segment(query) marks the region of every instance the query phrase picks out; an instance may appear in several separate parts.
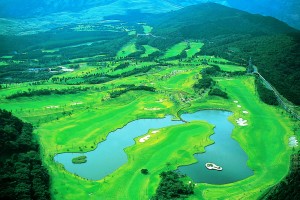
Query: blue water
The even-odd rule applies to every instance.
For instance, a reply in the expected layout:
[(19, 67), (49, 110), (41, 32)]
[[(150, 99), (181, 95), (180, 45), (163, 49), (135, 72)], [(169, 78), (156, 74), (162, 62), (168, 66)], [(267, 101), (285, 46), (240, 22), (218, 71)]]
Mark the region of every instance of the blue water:
[[(182, 117), (185, 121), (202, 120), (207, 121), (215, 126), (215, 133), (210, 138), (216, 142), (214, 144), (207, 147), (205, 153), (195, 155), (198, 162), (192, 165), (179, 167), (179, 171), (191, 177), (196, 182), (202, 182), (214, 184), (223, 184), (237, 181), (253, 175), (253, 171), (250, 170), (246, 164), (247, 160), (247, 156), (236, 141), (231, 138), (230, 135), (234, 127), (227, 119), (232, 113), (226, 111), (214, 110), (207, 110), (189, 114), (183, 114)], [(146, 134), (151, 129), (156, 129), (174, 125), (182, 124), (185, 122), (179, 121), (172, 121), (170, 116), (160, 119), (142, 119), (130, 122), (121, 129), (111, 132), (108, 136), (106, 140), (98, 144), (97, 148), (93, 151), (85, 153), (65, 153), (59, 154), (54, 157), (55, 161), (63, 164), (66, 170), (85, 178), (92, 180), (99, 180), (112, 173), (127, 162), (127, 156), (124, 150), (127, 147), (134, 145), (134, 138)], [(223, 171), (208, 170), (204, 167), (206, 162), (212, 162), (224, 168)], [(87, 162), (83, 164), (72, 164), (72, 158), (82, 155), (87, 156)]]
[[(149, 129), (157, 129), (173, 125), (183, 124), (183, 121), (172, 121), (172, 116), (168, 116), (160, 119), (142, 119), (130, 122), (125, 126), (121, 129), (111, 132), (108, 136), (106, 140), (98, 144), (97, 148), (93, 151), (85, 153), (64, 153), (56, 155), (54, 158), (55, 161), (63, 164), (66, 170), (85, 178), (92, 180), (99, 180), (112, 173), (120, 167), (127, 162), (127, 156), (124, 150), (127, 147), (131, 146), (135, 143), (133, 139), (139, 136), (143, 135), (147, 133)], [(87, 156), (87, 162), (82, 164), (72, 164), (72, 158), (76, 157), (82, 155)]]
[[(219, 184), (224, 184), (233, 182), (244, 179), (252, 175), (253, 175), (253, 171), (246, 165), (248, 158), (246, 153), (242, 150), (240, 146), (236, 141), (231, 138), (231, 134), (234, 127), (227, 119), (232, 113), (225, 111), (209, 110), (205, 110), (207, 111), (202, 111), (191, 114), (185, 114), (181, 116), (184, 120), (188, 121), (197, 120), (203, 120), (207, 121), (215, 126), (214, 130), (214, 134), (210, 137), (215, 143), (205, 148), (205, 153), (197, 154), (194, 155), (198, 162), (192, 165), (184, 166), (177, 168), (184, 174), (186, 174), (192, 178), (194, 182), (202, 183)], [(212, 170), (208, 170), (204, 165), (208, 162), (212, 162), (223, 168), (223, 171)]]

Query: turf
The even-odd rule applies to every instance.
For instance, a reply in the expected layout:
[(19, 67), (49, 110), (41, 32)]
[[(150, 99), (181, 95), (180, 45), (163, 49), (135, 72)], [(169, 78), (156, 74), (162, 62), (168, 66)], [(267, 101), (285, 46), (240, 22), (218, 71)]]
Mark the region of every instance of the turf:
[(196, 54), (200, 52), (201, 48), (204, 44), (203, 43), (195, 42), (190, 42), (189, 45), (190, 45), (190, 49), (188, 50), (187, 51), (187, 57), (190, 58), (191, 58)]
[(116, 56), (119, 57), (126, 57), (132, 53), (136, 52), (137, 51), (136, 46), (134, 42), (129, 42), (129, 43), (122, 47), (118, 52)]
[(147, 55), (149, 55), (157, 51), (158, 51), (160, 50), (156, 48), (149, 45), (143, 45), (143, 46), (145, 49), (145, 53), (141, 55), (142, 58), (147, 57), (149, 56)]
[(160, 58), (165, 59), (166, 59), (174, 57), (180, 55), (180, 53), (188, 47), (187, 44), (187, 42), (183, 42), (179, 43), (175, 45), (166, 51), (165, 55)]

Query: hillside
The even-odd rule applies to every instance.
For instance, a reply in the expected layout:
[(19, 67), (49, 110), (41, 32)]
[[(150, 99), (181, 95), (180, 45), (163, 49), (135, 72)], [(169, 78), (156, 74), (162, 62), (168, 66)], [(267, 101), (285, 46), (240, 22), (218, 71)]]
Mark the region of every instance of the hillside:
[[(299, 52), (300, 46), (300, 33), (299, 31), (276, 19), (259, 15), (255, 15), (216, 4), (210, 3), (208, 4), (203, 4), (187, 7), (183, 9), (165, 14), (161, 14), (157, 17), (150, 19), (149, 23), (154, 27), (153, 32), (154, 34), (175, 40), (176, 38), (185, 39), (199, 39), (205, 42), (202, 54), (221, 56), (239, 63), (246, 66), (251, 56), (262, 75), (276, 87), (280, 93), (296, 104), (300, 105), (300, 97), (298, 94), (300, 87), (297, 83), (300, 78), (299, 66), (300, 60)], [(162, 45), (166, 48), (166, 43), (155, 41), (150, 41), (151, 44), (158, 47)]]

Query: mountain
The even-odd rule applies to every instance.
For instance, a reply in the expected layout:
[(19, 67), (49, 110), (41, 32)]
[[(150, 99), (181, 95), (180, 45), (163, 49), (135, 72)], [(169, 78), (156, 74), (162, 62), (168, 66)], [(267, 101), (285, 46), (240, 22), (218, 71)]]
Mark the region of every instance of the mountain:
[(265, 34), (275, 34), (299, 32), (283, 22), (271, 17), (265, 17), (261, 15), (253, 15), (236, 9), (230, 8), (214, 3), (208, 3), (206, 4), (200, 4), (186, 7), (177, 11), (161, 14), (151, 20), (151, 25), (153, 25), (157, 34), (164, 34), (177, 36), (181, 36), (185, 38), (195, 38), (199, 39), (203, 38), (207, 39), (222, 35), (231, 34), (254, 34), (258, 35)]
[(46, 31), (56, 27), (62, 26), (75, 23), (86, 23), (99, 21), (105, 16), (119, 14), (123, 14), (132, 9), (139, 10), (144, 13), (162, 13), (177, 10), (187, 6), (200, 3), (213, 2), (230, 7), (246, 11), (251, 13), (260, 14), (267, 16), (272, 16), (289, 24), (296, 28), (300, 29), (300, 1), (294, 0), (289, 1), (271, 0), (260, 1), (256, 0), (243, 1), (237, 0), (150, 0), (67, 0), (0, 0), (0, 34), (31, 34), (40, 31)]

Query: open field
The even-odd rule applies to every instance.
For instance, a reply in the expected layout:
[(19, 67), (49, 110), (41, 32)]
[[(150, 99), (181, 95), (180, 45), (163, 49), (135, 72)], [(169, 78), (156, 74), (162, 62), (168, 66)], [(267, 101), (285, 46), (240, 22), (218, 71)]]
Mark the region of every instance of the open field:
[[(208, 64), (218, 64), (222, 70), (230, 72), (235, 71), (244, 71), (244, 67), (235, 65), (222, 58), (200, 56), (199, 58), (192, 58), (202, 47), (203, 43), (190, 43), (191, 47), (187, 52), (188, 58), (180, 61), (174, 59), (162, 66), (155, 62), (118, 60), (102, 61), (96, 66), (88, 62), (86, 58), (81, 58), (83, 62), (78, 69), (73, 72), (57, 75), (53, 78), (81, 78), (85, 75), (100, 73), (110, 75), (117, 75), (152, 65), (158, 64), (147, 72), (125, 77), (120, 77), (101, 84), (93, 84), (70, 85), (46, 81), (39, 85), (32, 85), (28, 83), (16, 84), (0, 90), (0, 108), (9, 110), (22, 119), (32, 123), (35, 127), (35, 135), (40, 143), (43, 160), (48, 169), (52, 179), (51, 194), (54, 199), (148, 199), (153, 196), (160, 180), (159, 175), (162, 171), (177, 169), (180, 165), (187, 165), (195, 162), (193, 154), (205, 151), (204, 147), (214, 142), (208, 138), (213, 132), (213, 126), (203, 121), (196, 121), (179, 125), (162, 128), (143, 144), (138, 141), (152, 130), (134, 139), (136, 144), (125, 149), (129, 161), (111, 174), (99, 181), (92, 181), (81, 178), (66, 171), (61, 164), (54, 162), (53, 158), (57, 153), (70, 152), (87, 152), (95, 149), (97, 144), (105, 140), (109, 133), (137, 119), (150, 118), (161, 118), (167, 115), (172, 115), (178, 119), (178, 114), (206, 109), (219, 109), (228, 110), (234, 113), (229, 119), (235, 126), (232, 136), (237, 141), (248, 156), (248, 166), (254, 171), (254, 175), (241, 181), (223, 185), (196, 184), (195, 193), (188, 199), (256, 199), (272, 186), (278, 183), (287, 173), (289, 169), (289, 156), (293, 150), (288, 145), (288, 137), (294, 134), (292, 128), (295, 123), (281, 108), (269, 106), (260, 101), (255, 90), (254, 77), (250, 76), (214, 77), (219, 87), (228, 93), (229, 100), (214, 96), (208, 96), (206, 91), (202, 95), (195, 93), (193, 86), (196, 82), (200, 72), (205, 66), (201, 65), (200, 59), (204, 58), (208, 60)], [(72, 94), (20, 97), (8, 100), (4, 97), (23, 91), (42, 90), (42, 89), (59, 90), (78, 87), (90, 89)], [(136, 90), (127, 92), (116, 98), (109, 97), (112, 92), (123, 89), (124, 85), (148, 86), (156, 88), (155, 92)], [(171, 58), (180, 54), (187, 46), (187, 42), (181, 42), (168, 50), (161, 59)], [(123, 47), (118, 53), (117, 57), (125, 57), (137, 50), (133, 41)], [(241, 117), (247, 119), (249, 125), (244, 127), (238, 126), (235, 121)], [(160, 50), (145, 44), (145, 56)], [(118, 65), (128, 61), (128, 68), (114, 70)], [(148, 169), (150, 173), (144, 176), (140, 171), (143, 167)], [(195, 149), (196, 141), (202, 144)], [(189, 98), (187, 102), (183, 101), (182, 97)], [(242, 113), (247, 110), (248, 114)]]

